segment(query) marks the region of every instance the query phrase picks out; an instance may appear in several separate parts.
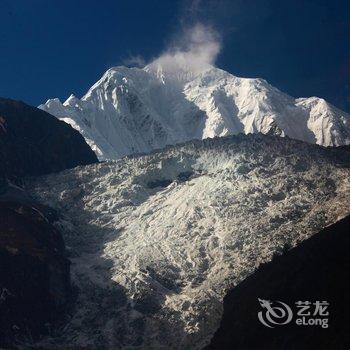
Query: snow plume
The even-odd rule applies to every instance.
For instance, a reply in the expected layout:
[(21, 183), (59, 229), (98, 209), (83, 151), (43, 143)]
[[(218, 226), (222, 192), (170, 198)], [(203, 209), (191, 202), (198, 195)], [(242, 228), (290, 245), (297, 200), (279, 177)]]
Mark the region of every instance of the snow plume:
[(146, 64), (146, 62), (144, 58), (140, 55), (131, 55), (122, 61), (123, 65), (127, 66), (143, 68)]
[(156, 67), (160, 67), (170, 73), (175, 73), (179, 71), (189, 71), (195, 73), (202, 71), (214, 65), (221, 48), (221, 38), (218, 32), (213, 27), (199, 23), (198, 23), (191, 27), (184, 29), (181, 34), (175, 39), (167, 50), (158, 58), (153, 61), (150, 66)]

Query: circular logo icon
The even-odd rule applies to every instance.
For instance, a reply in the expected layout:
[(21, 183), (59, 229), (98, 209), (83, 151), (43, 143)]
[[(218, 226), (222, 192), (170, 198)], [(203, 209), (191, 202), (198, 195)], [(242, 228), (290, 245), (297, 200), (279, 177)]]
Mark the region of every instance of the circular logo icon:
[(259, 320), (263, 325), (267, 327), (272, 328), (277, 325), (284, 325), (289, 323), (292, 319), (293, 313), (290, 307), (286, 304), (280, 301), (270, 302), (272, 301), (262, 299), (258, 299), (261, 307), (265, 310), (258, 312), (258, 316)]

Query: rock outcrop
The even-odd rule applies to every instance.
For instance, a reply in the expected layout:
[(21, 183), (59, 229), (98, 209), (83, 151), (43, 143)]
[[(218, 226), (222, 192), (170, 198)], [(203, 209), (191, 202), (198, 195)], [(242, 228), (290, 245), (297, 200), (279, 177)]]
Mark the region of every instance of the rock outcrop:
[(71, 264), (65, 255), (65, 246), (61, 235), (52, 223), (56, 218), (56, 214), (53, 210), (33, 202), (17, 201), (0, 201), (0, 348), (13, 348), (17, 342), (30, 342), (38, 339), (41, 334), (53, 334), (55, 328), (63, 319), (64, 312), (69, 302), (71, 290), (69, 269)]
[(90, 164), (98, 161), (94, 153), (86, 143), (80, 133), (67, 124), (39, 109), (28, 105), (22, 102), (0, 98), (0, 177), (10, 178), (45, 174), (59, 171), (81, 165)]
[[(350, 311), (348, 300), (350, 261), (349, 253), (350, 237), (349, 233), (350, 215), (346, 218), (324, 229), (295, 248), (274, 259), (269, 263), (262, 266), (253, 274), (229, 292), (224, 301), (224, 312), (220, 327), (214, 336), (207, 350), (216, 350), (235, 349), (239, 350), (254, 349), (264, 350), (297, 349), (350, 349), (350, 327), (348, 319)], [(294, 320), (287, 324), (269, 328), (260, 323), (258, 319), (258, 312), (262, 310), (257, 299), (276, 300), (284, 302), (292, 307), (298, 301), (327, 301), (329, 305), (328, 309), (329, 315), (328, 319), (329, 327), (297, 325)]]
[(24, 178), (56, 172), (66, 169), (97, 162), (97, 158), (79, 133), (67, 124), (39, 109), (27, 105), (21, 102), (0, 98), (0, 348), (15, 348), (20, 343), (29, 344), (39, 339), (43, 335), (54, 335), (60, 323), (64, 321), (71, 296), (70, 263), (66, 256), (65, 246), (61, 234), (54, 224), (58, 217), (55, 211), (36, 202), (19, 186)]

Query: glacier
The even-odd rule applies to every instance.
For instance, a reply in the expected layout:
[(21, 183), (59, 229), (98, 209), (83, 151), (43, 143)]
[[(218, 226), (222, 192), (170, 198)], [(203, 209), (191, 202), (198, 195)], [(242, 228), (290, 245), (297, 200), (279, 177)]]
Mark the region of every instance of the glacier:
[(72, 279), (78, 291), (74, 309), (68, 323), (56, 334), (41, 341), (37, 349), (200, 349), (208, 343), (219, 324), (222, 313), (222, 300), (227, 290), (238, 284), (265, 262), (349, 214), (350, 182), (349, 151), (347, 147), (326, 148), (283, 137), (255, 134), (241, 135), (191, 141), (142, 155), (134, 155), (118, 160), (83, 166), (61, 172), (27, 180), (26, 189), (37, 200), (57, 210), (61, 216), (55, 224), (63, 233), (71, 262)]
[(294, 98), (278, 90), (262, 79), (240, 78), (207, 63), (198, 69), (184, 65), (176, 66), (159, 58), (144, 68), (129, 68), (121, 66), (111, 68), (88, 91), (81, 99), (71, 95), (63, 104), (58, 98), (50, 99), (39, 107), (69, 124), (83, 135), (100, 160), (118, 159), (126, 155), (145, 152), (194, 139), (201, 139), (245, 133), (271, 133), (325, 146), (337, 146), (350, 144), (350, 116), (320, 98)]

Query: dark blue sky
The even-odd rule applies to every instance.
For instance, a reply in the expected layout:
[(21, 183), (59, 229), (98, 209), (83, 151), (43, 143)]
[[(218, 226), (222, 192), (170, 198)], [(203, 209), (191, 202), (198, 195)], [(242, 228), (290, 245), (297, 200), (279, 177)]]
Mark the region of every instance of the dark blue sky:
[(296, 0), (292, 1), (272, 0), (258, 0), (130, 1), (94, 1), (0, 0), (0, 96), (20, 99), (35, 106), (51, 97), (59, 97), (64, 100), (71, 93), (81, 96), (110, 66), (121, 64), (131, 56), (142, 55), (147, 61), (160, 53), (181, 26), (198, 21), (211, 24), (223, 35), (223, 48), (216, 65), (239, 76), (264, 78), (280, 89), (296, 97), (317, 95), (325, 98), (340, 107), (350, 111), (350, 2), (337, 0)]

